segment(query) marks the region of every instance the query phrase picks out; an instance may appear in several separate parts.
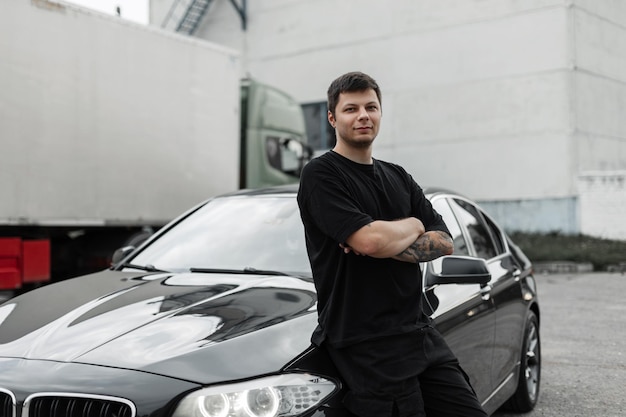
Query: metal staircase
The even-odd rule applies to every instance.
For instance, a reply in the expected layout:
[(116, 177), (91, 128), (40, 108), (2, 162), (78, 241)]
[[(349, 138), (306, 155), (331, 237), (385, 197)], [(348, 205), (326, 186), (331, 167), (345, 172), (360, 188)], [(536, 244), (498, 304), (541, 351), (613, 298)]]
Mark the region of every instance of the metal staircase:
[[(166, 29), (189, 35), (193, 35), (203, 17), (206, 13), (213, 0), (174, 0), (172, 5), (161, 26)], [(235, 0), (229, 0), (237, 12), (241, 19), (242, 25), (242, 29), (246, 31), (247, 9), (247, 0), (240, 0), (240, 4)]]
[(162, 25), (163, 28), (171, 30), (189, 35), (193, 34), (202, 18), (205, 14), (212, 0), (175, 0), (166, 17)]

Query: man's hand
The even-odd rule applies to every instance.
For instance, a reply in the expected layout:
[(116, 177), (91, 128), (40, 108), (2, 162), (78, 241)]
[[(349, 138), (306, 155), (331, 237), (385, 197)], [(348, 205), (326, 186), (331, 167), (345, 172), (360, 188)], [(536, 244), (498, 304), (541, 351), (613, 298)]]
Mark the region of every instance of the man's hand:
[(343, 250), (345, 254), (351, 253), (351, 252), (357, 255), (361, 256), (365, 256), (365, 255), (355, 250), (348, 245), (346, 244), (339, 244), (339, 245)]
[(394, 259), (412, 263), (427, 262), (445, 255), (449, 255), (453, 253), (453, 242), (451, 238), (447, 233), (440, 231), (430, 231), (423, 234), (413, 243), (403, 251), (392, 258)]

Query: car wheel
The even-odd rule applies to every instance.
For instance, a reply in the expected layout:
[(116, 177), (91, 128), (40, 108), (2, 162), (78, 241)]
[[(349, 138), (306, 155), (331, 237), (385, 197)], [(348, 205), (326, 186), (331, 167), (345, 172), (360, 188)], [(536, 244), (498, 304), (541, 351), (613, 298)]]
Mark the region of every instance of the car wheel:
[(513, 396), (508, 400), (507, 408), (517, 412), (527, 412), (532, 410), (536, 405), (539, 393), (541, 370), (541, 351), (538, 319), (534, 312), (530, 311), (527, 317), (521, 355), (520, 370), (517, 389)]

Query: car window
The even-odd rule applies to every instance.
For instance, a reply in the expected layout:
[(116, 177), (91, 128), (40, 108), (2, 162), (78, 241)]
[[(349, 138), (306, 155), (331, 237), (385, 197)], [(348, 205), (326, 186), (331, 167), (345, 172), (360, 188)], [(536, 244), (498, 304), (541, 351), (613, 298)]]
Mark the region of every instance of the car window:
[(151, 265), (158, 269), (175, 272), (187, 271), (191, 268), (209, 268), (242, 270), (246, 268), (277, 271), (310, 276), (310, 266), (306, 252), (304, 231), (295, 198), (264, 196), (242, 197), (218, 198), (213, 200), (177, 224), (139, 253), (131, 262), (140, 265)]
[(487, 260), (496, 256), (497, 252), (490, 234), (477, 208), (469, 202), (459, 199), (453, 198), (450, 202), (461, 223), (466, 227), (473, 245), (476, 252), (476, 256)]
[[(435, 318), (441, 314), (447, 312), (457, 304), (459, 300), (467, 300), (475, 297), (479, 289), (478, 285), (445, 284), (431, 289), (426, 293), (424, 298), (423, 307), (426, 314)], [(443, 218), (453, 238), (454, 244), (454, 255), (466, 256), (470, 255), (469, 248), (466, 238), (458, 221), (447, 199), (445, 198), (434, 198), (431, 202), (434, 208)], [(422, 265), (422, 271), (425, 271), (424, 282), (425, 287), (429, 287), (433, 283), (429, 280), (434, 276), (431, 274), (440, 274), (442, 269), (442, 263), (443, 257), (441, 257)]]
[(466, 240), (462, 233), (461, 229), (446, 199), (442, 198), (439, 198), (432, 201), (433, 208), (442, 216), (452, 236), (454, 245), (454, 255), (469, 255), (469, 252)]
[(503, 239), (503, 235), (501, 231), (497, 225), (487, 216), (482, 212), (481, 212), (490, 231), (498, 254), (501, 254), (505, 252), (505, 247)]

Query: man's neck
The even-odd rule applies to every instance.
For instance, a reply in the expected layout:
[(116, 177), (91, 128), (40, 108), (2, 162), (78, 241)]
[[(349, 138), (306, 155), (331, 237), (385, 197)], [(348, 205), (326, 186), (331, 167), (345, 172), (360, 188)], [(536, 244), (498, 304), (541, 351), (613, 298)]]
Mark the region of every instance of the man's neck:
[(372, 154), (372, 150), (371, 146), (364, 148), (356, 148), (352, 147), (344, 146), (338, 143), (333, 149), (333, 151), (352, 161), (357, 163), (369, 165), (373, 164)]

